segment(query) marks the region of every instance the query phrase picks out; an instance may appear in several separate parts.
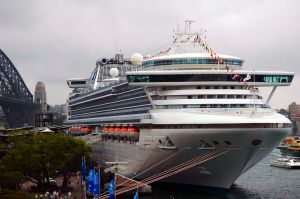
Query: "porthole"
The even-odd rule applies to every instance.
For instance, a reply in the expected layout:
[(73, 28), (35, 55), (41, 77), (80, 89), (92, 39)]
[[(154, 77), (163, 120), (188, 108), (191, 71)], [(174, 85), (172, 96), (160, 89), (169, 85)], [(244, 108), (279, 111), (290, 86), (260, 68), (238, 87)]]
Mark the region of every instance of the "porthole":
[(262, 142), (261, 141), (260, 139), (256, 139), (252, 141), (252, 144), (254, 145), (258, 145)]

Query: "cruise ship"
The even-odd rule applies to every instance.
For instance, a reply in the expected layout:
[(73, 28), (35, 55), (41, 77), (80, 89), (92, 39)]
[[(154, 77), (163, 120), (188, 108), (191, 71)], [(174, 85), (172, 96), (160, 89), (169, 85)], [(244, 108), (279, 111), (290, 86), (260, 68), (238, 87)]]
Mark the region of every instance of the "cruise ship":
[[(169, 46), (159, 52), (145, 56), (135, 53), (127, 60), (119, 53), (113, 58), (102, 58), (97, 61), (94, 70), (89, 78), (75, 78), (67, 80), (68, 86), (73, 89), (69, 96), (67, 125), (73, 128), (88, 128), (92, 131), (88, 140), (93, 147), (93, 156), (99, 164), (113, 164), (117, 173), (131, 178), (144, 179), (211, 151), (225, 149), (230, 149), (226, 153), (206, 161), (201, 164), (162, 180), (164, 182), (208, 187), (229, 189), (237, 178), (269, 154), (288, 134), (291, 130), (290, 120), (278, 113), (270, 107), (269, 103), (277, 87), (290, 85), (294, 76), (294, 72), (247, 70), (242, 69), (244, 62), (242, 58), (217, 53), (208, 46), (203, 32), (191, 31), (191, 22), (187, 21), (184, 28), (176, 31), (174, 39)], [(270, 93), (266, 93), (267, 98), (264, 100), (258, 88), (270, 86)]]

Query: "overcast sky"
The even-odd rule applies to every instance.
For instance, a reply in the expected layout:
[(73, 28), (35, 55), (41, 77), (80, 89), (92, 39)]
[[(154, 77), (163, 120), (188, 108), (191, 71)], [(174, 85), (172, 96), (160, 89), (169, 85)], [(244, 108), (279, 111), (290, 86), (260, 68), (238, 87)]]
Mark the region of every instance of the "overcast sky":
[[(198, 21), (192, 25), (194, 29), (203, 28), (207, 30), (207, 39), (211, 47), (217, 52), (245, 58), (245, 68), (259, 70), (280, 70), (297, 72), (291, 87), (279, 87), (270, 104), (275, 108), (286, 108), (293, 100), (300, 104), (300, 94), (299, 90), (300, 80), (299, 54), (300, 44), (300, 0), (223, 0), (217, 1), (209, 0), (151, 0), (147, 1), (137, 0), (116, 1), (112, 0), (25, 0), (0, 0), (0, 47), (14, 63), (29, 88), (33, 94), (36, 81), (43, 81), (46, 85), (48, 103), (52, 105), (65, 103), (69, 92), (66, 83), (66, 79), (74, 77), (88, 77), (93, 70), (96, 60), (100, 57), (110, 57), (121, 51), (128, 57), (133, 53), (138, 52), (144, 55), (167, 46), (172, 40), (172, 30), (179, 24), (183, 25), (185, 19)], [(264, 96), (268, 96), (270, 90), (266, 89)]]

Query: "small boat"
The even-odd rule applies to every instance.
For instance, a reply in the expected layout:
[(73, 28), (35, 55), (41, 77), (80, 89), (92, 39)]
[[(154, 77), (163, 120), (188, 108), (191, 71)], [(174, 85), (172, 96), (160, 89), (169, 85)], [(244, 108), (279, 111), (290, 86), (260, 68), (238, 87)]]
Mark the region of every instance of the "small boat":
[(300, 139), (297, 137), (288, 136), (288, 137), (284, 139), (282, 143), (276, 148), (280, 149), (281, 152), (283, 156), (288, 156), (300, 158)]
[(296, 169), (300, 169), (300, 162), (294, 159), (286, 158), (280, 158), (276, 160), (274, 160), (272, 161), (271, 166), (279, 167), (284, 168)]

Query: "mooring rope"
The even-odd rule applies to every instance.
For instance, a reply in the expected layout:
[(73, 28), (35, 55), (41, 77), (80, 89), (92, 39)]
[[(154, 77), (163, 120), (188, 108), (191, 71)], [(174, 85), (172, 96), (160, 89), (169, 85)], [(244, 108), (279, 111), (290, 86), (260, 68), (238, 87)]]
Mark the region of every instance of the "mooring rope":
[[(133, 178), (135, 178), (147, 172), (157, 166), (170, 159), (184, 150), (186, 148), (182, 148), (175, 153), (160, 161), (147, 169), (139, 173), (132, 177)], [(121, 186), (131, 180), (127, 180), (117, 185), (116, 188), (120, 186)], [(101, 194), (105, 194), (109, 191), (106, 191)]]
[[(184, 171), (200, 164), (216, 157), (225, 153), (231, 150), (227, 148), (227, 149), (218, 150), (199, 156), (175, 166), (160, 173), (159, 173), (141, 181), (140, 182), (140, 183), (133, 184), (118, 190), (114, 194), (117, 195), (130, 191), (139, 187), (142, 187), (148, 184), (161, 180), (176, 174)], [(101, 199), (104, 199), (109, 197), (110, 196), (106, 194), (101, 196)]]

